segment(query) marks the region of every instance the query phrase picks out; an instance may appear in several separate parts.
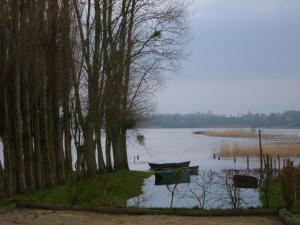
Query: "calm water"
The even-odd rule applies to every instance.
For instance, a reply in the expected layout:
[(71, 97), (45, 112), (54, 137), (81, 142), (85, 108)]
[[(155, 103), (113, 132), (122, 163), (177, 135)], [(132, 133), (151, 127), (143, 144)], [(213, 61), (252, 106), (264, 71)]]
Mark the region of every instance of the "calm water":
[[(148, 162), (158, 162), (156, 163), (191, 161), (191, 166), (199, 166), (200, 172), (200, 176), (192, 176), (190, 184), (178, 184), (174, 190), (174, 185), (166, 186), (154, 186), (155, 177), (153, 176), (145, 180), (142, 189), (144, 193), (140, 196), (128, 200), (128, 206), (145, 207), (170, 207), (173, 198), (172, 207), (190, 207), (200, 206), (198, 199), (203, 199), (203, 193), (200, 187), (206, 177), (202, 174), (209, 170), (220, 171), (223, 169), (246, 169), (246, 158), (238, 158), (235, 163), (232, 158), (222, 158), (221, 160), (213, 159), (213, 153), (217, 153), (219, 146), (223, 143), (230, 143), (237, 142), (258, 144), (258, 140), (252, 139), (245, 139), (210, 137), (192, 134), (194, 131), (205, 130), (224, 130), (222, 129), (145, 129), (140, 131), (145, 137), (145, 144), (142, 146), (135, 142), (133, 136), (129, 135), (128, 152), (129, 165), (131, 170), (149, 170)], [(231, 206), (228, 201), (228, 191), (222, 183), (222, 179), (216, 176), (213, 183), (210, 187), (206, 194), (205, 208), (230, 208)], [(259, 198), (259, 194), (256, 190), (248, 189), (240, 189), (240, 195), (242, 199), (241, 207), (255, 207), (260, 206)], [(300, 129), (264, 129), (263, 132), (276, 134), (300, 136)], [(259, 161), (255, 158), (250, 158), (250, 168), (259, 168)], [(3, 160), (2, 144), (0, 139), (0, 160)], [(76, 159), (76, 155), (73, 151), (74, 164)], [(297, 164), (300, 159), (296, 159)]]
[[(191, 161), (192, 166), (199, 165), (200, 173), (210, 170), (219, 171), (223, 169), (246, 169), (246, 158), (238, 158), (235, 163), (232, 158), (218, 160), (213, 158), (213, 153), (217, 152), (219, 146), (223, 143), (231, 143), (235, 142), (246, 143), (250, 142), (258, 145), (258, 140), (252, 139), (245, 139), (210, 137), (192, 134), (194, 131), (203, 130), (217, 130), (215, 129), (146, 129), (141, 131), (145, 136), (145, 145), (142, 146), (130, 141), (128, 145), (128, 150), (130, 166), (130, 170), (149, 170), (148, 162), (156, 162), (160, 163), (167, 162), (172, 162)], [(152, 176), (144, 181), (143, 195), (128, 200), (128, 206), (147, 207), (170, 207), (172, 199), (172, 192), (174, 185), (170, 185), (169, 189), (165, 186), (155, 186), (154, 183), (155, 178)], [(173, 207), (190, 207), (200, 206), (197, 197), (201, 197), (202, 193), (199, 184), (203, 183), (203, 176), (192, 176), (190, 184), (178, 184), (173, 194)], [(227, 190), (219, 179), (215, 178), (217, 184), (212, 185), (206, 196), (205, 208), (230, 208), (231, 206), (228, 202), (228, 195)], [(248, 189), (240, 189), (240, 195), (242, 199), (241, 207), (256, 207), (260, 206), (258, 190)], [(263, 131), (268, 133), (300, 136), (300, 129), (264, 129)], [(250, 168), (259, 168), (259, 160), (256, 158), (250, 158)], [(140, 160), (136, 160), (138, 155)]]

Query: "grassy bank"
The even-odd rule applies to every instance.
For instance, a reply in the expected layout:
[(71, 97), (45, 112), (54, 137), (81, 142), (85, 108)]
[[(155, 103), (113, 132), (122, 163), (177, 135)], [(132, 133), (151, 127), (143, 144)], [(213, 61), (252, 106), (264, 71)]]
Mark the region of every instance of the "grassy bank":
[(279, 217), (285, 221), (287, 225), (300, 225), (300, 213), (298, 212), (294, 212), (293, 210), (281, 209), (279, 212)]
[(141, 194), (141, 189), (144, 179), (152, 174), (148, 172), (132, 171), (116, 171), (118, 172), (104, 174), (100, 175), (93, 179), (87, 179), (79, 182), (60, 185), (54, 188), (40, 191), (32, 194), (15, 196), (12, 198), (0, 199), (0, 206), (6, 206), (17, 201), (22, 201), (55, 204), (63, 204), (93, 207), (106, 207), (110, 206), (117, 207), (125, 207), (127, 199)]

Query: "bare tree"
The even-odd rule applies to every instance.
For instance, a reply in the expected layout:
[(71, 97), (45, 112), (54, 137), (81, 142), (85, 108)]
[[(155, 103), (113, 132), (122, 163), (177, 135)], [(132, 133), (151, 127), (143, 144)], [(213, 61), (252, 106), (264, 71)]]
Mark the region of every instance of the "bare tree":
[(216, 182), (215, 179), (216, 173), (211, 170), (205, 171), (207, 170), (202, 170), (199, 174), (199, 176), (196, 176), (192, 177), (191, 183), (187, 186), (189, 187), (188, 197), (195, 199), (198, 203), (201, 209), (203, 209), (206, 207), (206, 203), (210, 200), (208, 196), (212, 194), (211, 192), (213, 188), (214, 183)]
[(221, 207), (228, 206), (232, 207), (235, 210), (239, 209), (243, 200), (242, 199), (240, 195), (240, 189), (234, 186), (233, 177), (233, 176), (237, 174), (237, 170), (222, 170), (217, 173), (217, 183), (222, 191), (223, 189), (225, 193), (220, 193), (217, 197), (218, 201), (220, 201), (221, 205), (220, 204)]

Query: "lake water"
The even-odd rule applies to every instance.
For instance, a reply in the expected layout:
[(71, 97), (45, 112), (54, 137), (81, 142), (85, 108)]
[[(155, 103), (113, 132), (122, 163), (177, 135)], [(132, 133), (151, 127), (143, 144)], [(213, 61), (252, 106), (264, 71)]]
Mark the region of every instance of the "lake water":
[[(130, 168), (132, 170), (149, 170), (148, 162), (158, 162), (156, 163), (191, 161), (191, 166), (199, 166), (200, 172), (200, 176), (191, 176), (191, 184), (178, 184), (173, 194), (173, 200), (172, 207), (200, 207), (197, 197), (203, 197), (199, 187), (199, 183), (203, 183), (201, 173), (209, 170), (218, 171), (225, 169), (247, 169), (246, 158), (237, 158), (235, 162), (230, 158), (213, 159), (213, 153), (216, 153), (219, 147), (223, 143), (229, 143), (237, 142), (258, 144), (258, 139), (236, 138), (229, 138), (211, 137), (193, 134), (194, 131), (205, 130), (224, 130), (222, 129), (146, 129), (141, 131), (145, 137), (145, 143), (143, 147), (133, 141), (129, 141), (128, 146), (128, 153)], [(154, 175), (144, 181), (143, 195), (128, 200), (128, 206), (143, 207), (171, 207), (173, 184), (169, 187), (165, 186), (154, 186)], [(230, 208), (232, 205), (228, 201), (228, 190), (222, 186), (222, 181), (216, 179), (216, 184), (212, 185), (206, 196), (205, 208)], [(256, 189), (240, 189), (241, 207), (260, 207), (259, 194)], [(263, 132), (275, 134), (300, 136), (300, 129), (264, 129)], [(250, 158), (250, 168), (259, 168), (259, 158)]]
[[(227, 129), (202, 129), (141, 129), (140, 131), (145, 137), (145, 145), (140, 145), (134, 140), (133, 135), (129, 135), (128, 148), (128, 154), (129, 166), (131, 170), (136, 170), (145, 171), (150, 169), (147, 163), (152, 162), (158, 163), (191, 161), (191, 166), (199, 166), (200, 176), (192, 176), (190, 184), (181, 184), (166, 186), (155, 186), (155, 179), (154, 175), (145, 180), (142, 188), (143, 194), (134, 198), (128, 200), (127, 206), (144, 207), (178, 207), (201, 207), (199, 200), (203, 199), (203, 192), (202, 190), (203, 182), (208, 177), (204, 175), (211, 170), (219, 172), (224, 169), (247, 169), (246, 158), (237, 158), (235, 162), (230, 158), (213, 159), (213, 154), (217, 152), (222, 143), (229, 143), (237, 142), (245, 144), (250, 143), (254, 144), (258, 146), (258, 139), (209, 137), (207, 136), (193, 134), (193, 132), (201, 130), (229, 130)], [(218, 174), (210, 186), (205, 196), (204, 208), (231, 208), (232, 204), (228, 200), (228, 188), (226, 188), (222, 179), (222, 175)], [(240, 189), (241, 207), (260, 207), (259, 194), (256, 189)], [(276, 134), (296, 136), (300, 137), (300, 129), (264, 129), (263, 132)], [(260, 164), (258, 158), (250, 158), (250, 169), (259, 168)], [(2, 144), (0, 140), (0, 160), (3, 160)], [(73, 159), (75, 164), (76, 156), (75, 151), (73, 154)], [(300, 159), (293, 159), (298, 163)]]

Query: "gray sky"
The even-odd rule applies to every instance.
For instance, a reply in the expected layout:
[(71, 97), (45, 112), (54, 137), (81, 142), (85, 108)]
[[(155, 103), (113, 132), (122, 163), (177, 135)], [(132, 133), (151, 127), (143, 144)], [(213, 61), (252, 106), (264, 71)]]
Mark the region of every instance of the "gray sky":
[(266, 113), (275, 112), (280, 112), (291, 109), (300, 109), (300, 0), (193, 0), (190, 9), (190, 36), (192, 40), (186, 45), (189, 56), (189, 61), (183, 61), (181, 71), (166, 82), (163, 89), (157, 95), (158, 113), (176, 113), (205, 112), (209, 110), (216, 114), (245, 113), (249, 111)]

